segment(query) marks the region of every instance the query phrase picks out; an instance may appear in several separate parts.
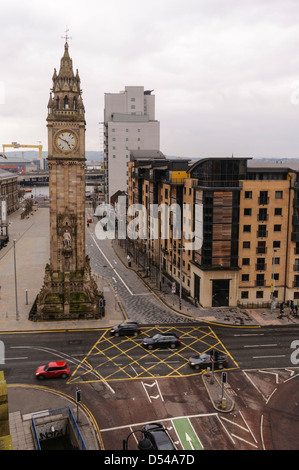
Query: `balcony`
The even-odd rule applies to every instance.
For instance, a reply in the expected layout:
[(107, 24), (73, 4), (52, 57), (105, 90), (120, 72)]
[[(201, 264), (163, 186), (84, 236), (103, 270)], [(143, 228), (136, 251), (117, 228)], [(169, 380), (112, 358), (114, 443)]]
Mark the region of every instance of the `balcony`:
[(269, 197), (259, 197), (258, 200), (258, 204), (261, 205), (265, 205), (269, 203)]
[(260, 287), (265, 286), (265, 282), (264, 278), (263, 280), (257, 280), (256, 278), (255, 282), (255, 286)]
[(257, 221), (264, 222), (268, 221), (269, 217), (268, 214), (257, 214)]
[(265, 263), (257, 263), (255, 266), (256, 271), (265, 271), (267, 266), (267, 264)]
[(256, 254), (266, 254), (267, 252), (267, 247), (256, 247)]
[(257, 237), (260, 238), (264, 238), (268, 237), (268, 231), (266, 230), (258, 230), (257, 233)]

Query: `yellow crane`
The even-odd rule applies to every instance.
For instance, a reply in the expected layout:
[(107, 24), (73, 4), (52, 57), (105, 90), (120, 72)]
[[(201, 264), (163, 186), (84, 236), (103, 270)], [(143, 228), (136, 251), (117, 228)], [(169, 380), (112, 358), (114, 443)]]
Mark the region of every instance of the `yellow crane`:
[(6, 158), (5, 155), (5, 148), (9, 147), (16, 148), (38, 148), (39, 150), (39, 157), (41, 160), (42, 156), (42, 145), (26, 145), (20, 144), (16, 142), (12, 142), (11, 144), (3, 144), (3, 157)]

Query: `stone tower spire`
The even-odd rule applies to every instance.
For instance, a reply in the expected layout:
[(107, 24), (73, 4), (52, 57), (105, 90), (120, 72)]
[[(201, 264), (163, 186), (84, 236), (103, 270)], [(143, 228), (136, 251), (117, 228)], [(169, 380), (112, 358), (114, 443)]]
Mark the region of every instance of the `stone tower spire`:
[(48, 104), (47, 126), (48, 130), (48, 156), (49, 178), (50, 212), (50, 261), (45, 270), (44, 284), (37, 299), (37, 310), (35, 318), (39, 320), (86, 318), (99, 318), (102, 313), (99, 306), (100, 295), (91, 273), (90, 262), (85, 252), (85, 130), (86, 124), (78, 71), (74, 74), (72, 62), (69, 53), (68, 42), (64, 47), (64, 54), (61, 59), (59, 73), (55, 68), (52, 78), (52, 87)]
[(61, 59), (59, 73), (55, 69), (52, 78), (53, 85), (51, 91), (51, 98), (48, 105), (48, 120), (55, 120), (59, 119), (59, 114), (64, 120), (67, 113), (63, 112), (70, 110), (73, 118), (81, 120), (84, 119), (84, 113), (85, 111), (82, 98), (82, 91), (80, 87), (80, 78), (77, 70), (75, 76), (73, 69), (72, 59), (70, 57), (68, 44), (66, 41), (64, 48), (64, 54)]

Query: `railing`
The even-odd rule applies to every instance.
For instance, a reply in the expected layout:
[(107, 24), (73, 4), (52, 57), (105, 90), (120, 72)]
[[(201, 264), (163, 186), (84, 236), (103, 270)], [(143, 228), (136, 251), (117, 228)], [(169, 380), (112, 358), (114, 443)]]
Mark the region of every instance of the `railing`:
[(265, 263), (257, 263), (255, 266), (256, 271), (262, 271), (266, 270), (267, 264)]
[(260, 238), (266, 238), (268, 235), (268, 231), (260, 230), (258, 230), (257, 233), (257, 237)]
[(70, 408), (71, 407), (66, 407), (33, 414), (31, 418), (33, 433), (36, 443), (37, 450), (41, 450), (40, 439), (38, 436), (37, 427), (42, 426), (44, 430), (44, 428), (46, 423), (51, 424), (51, 419), (53, 416), (53, 421), (57, 422), (57, 418), (61, 418), (68, 419), (71, 423), (72, 428), (75, 434), (80, 450), (87, 450), (87, 449), (76, 421)]

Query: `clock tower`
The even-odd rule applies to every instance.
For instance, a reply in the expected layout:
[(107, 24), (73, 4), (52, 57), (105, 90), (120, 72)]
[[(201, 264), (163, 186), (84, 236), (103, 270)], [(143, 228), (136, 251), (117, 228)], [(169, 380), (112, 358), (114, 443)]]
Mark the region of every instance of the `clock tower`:
[(36, 316), (38, 320), (49, 320), (83, 318), (99, 318), (99, 295), (96, 284), (92, 277), (89, 260), (85, 253), (85, 111), (82, 99), (78, 69), (74, 75), (72, 61), (69, 55), (69, 46), (66, 38), (63, 57), (61, 59), (59, 73), (54, 68), (53, 83), (48, 104), (47, 126), (48, 130), (48, 155), (50, 210), (50, 262), (46, 267), (44, 283), (37, 300), (37, 309)]

